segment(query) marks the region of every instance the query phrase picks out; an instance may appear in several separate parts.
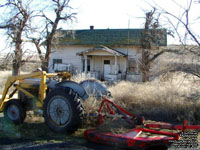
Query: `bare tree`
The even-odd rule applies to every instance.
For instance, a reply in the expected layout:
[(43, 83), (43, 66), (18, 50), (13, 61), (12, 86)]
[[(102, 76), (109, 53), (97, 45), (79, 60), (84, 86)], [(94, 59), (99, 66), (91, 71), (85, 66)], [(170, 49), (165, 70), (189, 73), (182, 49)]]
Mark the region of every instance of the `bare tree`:
[(193, 9), (192, 7), (196, 5), (196, 6), (199, 5), (200, 1), (198, 0), (183, 0), (183, 3), (179, 3), (175, 0), (171, 0), (172, 4), (179, 10), (177, 14), (173, 13), (169, 11), (165, 8), (156, 3), (154, 0), (151, 1), (153, 1), (153, 5), (149, 3), (151, 7), (156, 8), (159, 13), (160, 13), (166, 18), (162, 20), (164, 21), (165, 19), (165, 23), (168, 28), (171, 28), (175, 34), (176, 34), (179, 39), (179, 41), (182, 45), (186, 45), (188, 44), (187, 42), (189, 39), (191, 43), (192, 40), (194, 45), (194, 43), (199, 46), (200, 46), (200, 40), (199, 36), (197, 32), (193, 30), (194, 25), (200, 24), (199, 23), (199, 21), (200, 17), (197, 12), (195, 12), (196, 16), (196, 18), (192, 18), (191, 13), (192, 9)]
[[(168, 50), (161, 50), (155, 52), (157, 53), (152, 53), (153, 49), (158, 49), (157, 44), (158, 46), (160, 41), (164, 40), (164, 36), (166, 35), (166, 30), (162, 29), (160, 29), (159, 18), (160, 14), (156, 15), (158, 16), (156, 18), (155, 15), (156, 9), (153, 9), (153, 10), (146, 13), (145, 20), (144, 32), (143, 32), (141, 41), (141, 45), (143, 49), (142, 53), (141, 70), (143, 75), (142, 76), (142, 81), (144, 82), (149, 81), (150, 76), (150, 72), (151, 64), (154, 60), (162, 54)], [(155, 41), (159, 41), (158, 42), (154, 44)]]
[[(60, 22), (66, 22), (70, 20), (71, 21), (75, 18), (76, 14), (77, 13), (72, 13), (69, 11), (73, 8), (69, 6), (70, 0), (50, 0), (50, 7), (54, 9), (55, 16), (54, 20), (50, 19), (45, 13), (44, 11), (40, 12), (43, 14), (39, 15), (44, 19), (44, 24), (45, 26), (43, 32), (41, 32), (40, 38), (32, 38), (32, 41), (35, 45), (39, 55), (39, 57), (42, 63), (42, 66), (41, 66), (43, 70), (48, 71), (48, 67), (49, 59), (52, 49), (52, 46), (55, 45), (55, 37), (58, 26)], [(43, 55), (42, 46), (46, 47), (45, 48), (45, 51)]]
[[(181, 15), (183, 17), (179, 17), (165, 10), (163, 10), (164, 13), (174, 18), (178, 21), (178, 25), (177, 23), (176, 28), (174, 28), (179, 37), (179, 40), (182, 41), (184, 40), (182, 39), (181, 38), (179, 33), (178, 32), (178, 28), (180, 23), (185, 29), (186, 30), (185, 35), (186, 36), (189, 34), (193, 41), (199, 46), (200, 46), (200, 42), (197, 35), (195, 35), (195, 34), (192, 30), (190, 25), (191, 23), (190, 24), (190, 19), (189, 15), (193, 1), (194, 0), (190, 0), (189, 4), (187, 8), (183, 8), (182, 6), (183, 11)], [(172, 21), (170, 21), (169, 17), (168, 19), (172, 26), (175, 26)], [(187, 38), (188, 37), (185, 37), (183, 38)]]
[[(198, 13), (197, 12), (200, 7), (199, 8), (200, 1), (198, 0), (183, 0), (182, 3), (178, 3), (178, 1), (174, 0), (169, 1), (170, 4), (174, 6), (178, 10), (177, 13), (171, 12), (170, 9), (165, 8), (165, 6), (157, 4), (155, 0), (152, 0), (152, 3), (148, 2), (152, 8), (156, 8), (158, 12), (162, 14), (163, 18), (162, 17), (163, 22), (161, 22), (166, 24), (164, 25), (174, 33), (174, 37), (177, 37), (182, 47), (181, 49), (186, 53), (191, 52), (192, 55), (193, 53), (193, 57), (192, 59), (194, 59), (199, 62), (200, 50), (200, 33), (197, 27), (197, 25), (198, 27), (200, 22), (199, 21), (200, 17)], [(198, 77), (200, 77), (199, 67), (193, 67), (197, 64), (193, 64), (188, 73), (190, 73)], [(182, 66), (184, 66), (185, 65), (183, 63)], [(184, 67), (182, 68), (184, 71)]]
[(4, 17), (0, 23), (0, 29), (4, 29), (6, 31), (6, 35), (7, 35), (10, 40), (11, 38), (11, 44), (14, 45), (14, 58), (12, 64), (13, 71), (13, 75), (17, 75), (20, 74), (20, 69), (24, 62), (22, 60), (23, 51), (23, 47), (22, 46), (24, 41), (23, 39), (23, 35), (26, 31), (28, 27), (28, 24), (29, 18), (32, 12), (28, 9), (30, 8), (28, 7), (31, 1), (27, 1), (27, 4), (21, 2), (23, 1), (19, 0), (7, 0), (4, 4), (0, 4), (0, 8), (5, 10), (4, 14), (3, 18)]

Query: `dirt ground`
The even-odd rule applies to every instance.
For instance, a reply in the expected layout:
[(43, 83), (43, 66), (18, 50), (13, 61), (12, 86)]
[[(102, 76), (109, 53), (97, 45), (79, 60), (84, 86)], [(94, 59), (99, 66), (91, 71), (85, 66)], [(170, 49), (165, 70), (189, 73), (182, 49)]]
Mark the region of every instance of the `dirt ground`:
[[(52, 132), (47, 128), (42, 117), (33, 117), (30, 115), (27, 116), (25, 122), (21, 125), (16, 126), (16, 125), (11, 124), (6, 121), (5, 120), (2, 113), (0, 113), (0, 150), (39, 150), (37, 149), (44, 150), (50, 149), (55, 150), (103, 150), (101, 149), (108, 150), (113, 149), (113, 147), (91, 143), (84, 139), (83, 136), (84, 129), (80, 129), (75, 133), (72, 135), (59, 135)], [(116, 147), (116, 149), (114, 146), (114, 149), (119, 150), (121, 150), (120, 149)]]
[[(57, 138), (51, 138), (51, 141), (50, 139), (45, 141), (44, 143), (36, 141), (35, 139), (20, 139), (16, 140), (12, 139), (0, 139), (1, 140), (0, 145), (0, 149), (3, 150), (39, 150), (37, 149), (44, 150), (50, 150), (48, 149), (57, 150), (103, 150), (101, 149), (108, 150), (109, 150), (113, 147), (101, 145), (90, 143), (81, 138), (77, 138), (70, 136), (67, 138), (58, 143), (55, 141), (59, 139)], [(116, 148), (116, 150), (120, 150), (118, 149)], [(42, 138), (45, 139), (45, 138), (46, 137)]]
[[(117, 147), (92, 143), (89, 142), (83, 138), (83, 133), (85, 129), (80, 129), (72, 135), (59, 135), (52, 132), (48, 129), (44, 122), (43, 116), (42, 118), (41, 115), (33, 115), (32, 113), (28, 113), (24, 123), (21, 125), (15, 125), (5, 120), (2, 113), (0, 113), (0, 150), (52, 150), (103, 150), (111, 150), (109, 149), (118, 150), (122, 150), (121, 148)], [(167, 150), (175, 150), (176, 148), (175, 149), (171, 147)]]

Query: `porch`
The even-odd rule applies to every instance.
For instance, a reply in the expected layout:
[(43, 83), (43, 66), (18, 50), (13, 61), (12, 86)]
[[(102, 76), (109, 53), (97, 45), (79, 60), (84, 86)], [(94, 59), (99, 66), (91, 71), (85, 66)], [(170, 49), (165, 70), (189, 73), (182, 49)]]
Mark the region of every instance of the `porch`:
[(114, 49), (109, 48), (105, 46), (99, 46), (101, 47), (97, 47), (83, 51), (80, 52), (76, 54), (83, 57), (82, 58), (82, 70), (86, 75), (89, 71), (91, 75), (98, 79), (103, 80), (112, 80), (114, 81), (120, 79), (125, 79), (125, 75), (127, 66), (127, 55), (120, 52)]

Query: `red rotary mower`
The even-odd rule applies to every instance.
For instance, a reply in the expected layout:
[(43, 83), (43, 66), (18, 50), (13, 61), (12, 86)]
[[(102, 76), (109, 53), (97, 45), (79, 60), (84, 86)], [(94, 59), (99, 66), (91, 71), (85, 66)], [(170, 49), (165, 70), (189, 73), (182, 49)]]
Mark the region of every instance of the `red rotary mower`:
[[(99, 116), (98, 121), (100, 126), (101, 125), (103, 124), (107, 115), (113, 116), (117, 114), (121, 114), (125, 121), (132, 125), (132, 129), (130, 129), (127, 131), (118, 134), (110, 132), (102, 132), (97, 130), (99, 129), (89, 129), (84, 132), (84, 137), (88, 140), (96, 143), (114, 145), (125, 148), (137, 149), (141, 150), (150, 149), (154, 147), (162, 147), (162, 149), (165, 149), (170, 146), (173, 142), (178, 141), (181, 139), (181, 134), (183, 134), (187, 129), (191, 129), (196, 130), (200, 129), (200, 125), (188, 125), (186, 120), (182, 125), (175, 125), (168, 123), (161, 122), (157, 122), (145, 124), (144, 118), (142, 117), (137, 117), (133, 115), (111, 101), (105, 98), (103, 98), (103, 100), (100, 106), (99, 111)], [(148, 136), (143, 136), (146, 134)], [(167, 129), (167, 131), (165, 130), (162, 129)], [(176, 130), (176, 132), (172, 131)]]

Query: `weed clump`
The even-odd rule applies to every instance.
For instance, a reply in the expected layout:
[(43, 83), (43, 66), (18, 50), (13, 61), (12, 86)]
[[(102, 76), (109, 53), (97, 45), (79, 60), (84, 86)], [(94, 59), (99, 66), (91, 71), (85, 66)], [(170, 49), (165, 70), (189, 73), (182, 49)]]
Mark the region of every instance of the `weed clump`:
[(199, 111), (200, 105), (200, 93), (199, 84), (200, 80), (191, 75), (189, 75), (182, 73), (172, 73), (169, 80), (162, 81), (162, 76), (150, 82), (144, 83), (137, 83), (125, 81), (122, 81), (109, 88), (112, 94), (113, 98), (112, 100), (117, 104), (124, 108), (133, 114), (137, 116), (143, 116), (148, 119), (160, 121), (179, 122), (183, 122), (185, 119), (189, 121), (193, 124), (197, 124), (200, 123), (200, 115)]

